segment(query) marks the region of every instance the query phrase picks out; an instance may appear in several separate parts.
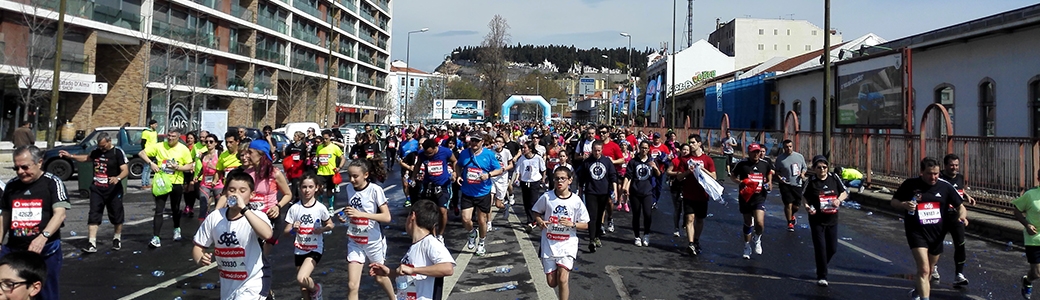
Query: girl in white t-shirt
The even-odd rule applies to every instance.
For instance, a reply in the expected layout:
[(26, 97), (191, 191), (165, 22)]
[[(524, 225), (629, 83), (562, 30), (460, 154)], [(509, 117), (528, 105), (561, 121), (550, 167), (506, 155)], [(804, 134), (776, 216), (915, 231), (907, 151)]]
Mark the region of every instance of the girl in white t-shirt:
[(544, 193), (534, 205), (532, 210), (535, 214), (535, 221), (543, 230), (541, 241), (541, 254), (543, 270), (546, 274), (547, 283), (552, 288), (557, 288), (558, 299), (569, 299), (569, 275), (578, 251), (579, 241), (577, 237), (577, 230), (587, 230), (590, 219), (588, 212), (580, 198), (569, 189), (572, 180), (573, 172), (566, 168), (557, 167), (554, 173), (554, 190)]
[[(347, 169), (351, 185), (347, 186), (348, 205), (337, 216), (340, 222), (346, 224), (348, 241), (347, 249), (348, 273), (348, 299), (353, 300), (358, 299), (360, 280), (366, 258), (370, 263), (384, 264), (387, 248), (386, 241), (381, 233), (381, 224), (390, 224), (391, 218), (386, 197), (381, 187), (369, 181), (369, 170), (373, 168), (368, 160), (355, 160), (349, 164)], [(386, 275), (375, 275), (375, 280), (384, 290), (390, 299), (395, 299), (392, 283)]]
[(285, 217), (286, 226), (283, 235), (290, 235), (294, 230), (296, 235), (294, 244), (295, 264), (298, 272), (296, 278), (300, 286), (303, 299), (320, 299), (322, 294), (321, 285), (313, 281), (311, 275), (317, 264), (321, 260), (323, 253), (323, 233), (333, 231), (334, 225), (331, 219), (331, 215), (325, 206), (314, 198), (316, 194), (325, 184), (312, 171), (304, 174), (300, 181), (299, 188), (302, 194), (301, 201), (291, 206)]
[(373, 276), (393, 276), (397, 282), (399, 298), (423, 300), (441, 299), (440, 293), (443, 287), (437, 286), (436, 278), (453, 276), (455, 262), (445, 245), (432, 234), (434, 230), (440, 221), (440, 212), (437, 204), (430, 200), (424, 199), (418, 201), (411, 206), (406, 222), (405, 227), (413, 243), (401, 261), (401, 265), (392, 272), (387, 266), (381, 263), (371, 263), (369, 273)]

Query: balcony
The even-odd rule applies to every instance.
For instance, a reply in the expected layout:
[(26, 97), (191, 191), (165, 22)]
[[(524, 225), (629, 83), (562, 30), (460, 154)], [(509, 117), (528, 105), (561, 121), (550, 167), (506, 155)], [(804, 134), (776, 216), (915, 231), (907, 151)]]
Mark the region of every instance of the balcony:
[(273, 92), (272, 84), (271, 86), (270, 82), (270, 78), (260, 78), (253, 83), (253, 89), (254, 93), (263, 94), (270, 94), (266, 91), (270, 90)]
[(352, 81), (354, 80), (354, 76), (350, 69), (344, 66), (339, 66), (338, 72), (337, 73), (337, 77), (343, 79)]
[(153, 34), (171, 39), (177, 41), (216, 49), (219, 44), (219, 38), (212, 33), (199, 29), (195, 29), (184, 26), (176, 25), (162, 21), (153, 20), (152, 29)]
[(379, 28), (383, 29), (385, 31), (389, 32), (388, 25), (388, 21), (385, 19), (380, 19), (378, 23)]
[(363, 105), (368, 106), (374, 103), (373, 99), (369, 97), (366, 93), (358, 93), (356, 105)]
[(217, 5), (219, 2), (215, 0), (193, 0), (193, 2), (197, 3), (204, 6), (208, 7), (212, 9), (220, 11), (220, 9), (218, 5)]
[(375, 64), (373, 59), (372, 59), (370, 54), (365, 53), (361, 52), (357, 57), (357, 59), (363, 62), (373, 65)]
[(294, 57), (294, 59), (291, 67), (303, 70), (314, 72), (318, 72), (318, 66), (316, 62)]
[(357, 35), (356, 27), (355, 25), (355, 21), (352, 17), (348, 19), (341, 19), (338, 27), (343, 30), (352, 35)]
[(352, 12), (356, 12), (358, 11), (357, 6), (358, 5), (354, 4), (355, 0), (341, 0), (340, 3), (344, 5), (347, 9), (347, 10)]
[(231, 16), (250, 22), (254, 22), (253, 13), (246, 8), (238, 5), (232, 2), (231, 7)]
[(92, 19), (96, 21), (137, 31), (140, 30), (140, 13), (128, 11), (123, 11), (118, 8), (111, 7), (103, 5), (94, 5), (94, 9)]
[(384, 39), (379, 39), (377, 43), (377, 46), (382, 49), (385, 50), (387, 50), (387, 41)]
[(189, 82), (186, 70), (171, 69), (165, 66), (158, 65), (154, 65), (149, 67), (149, 81), (153, 82), (175, 84), (185, 84)]
[(240, 42), (236, 42), (238, 43), (231, 43), (229, 49), (230, 47), (229, 52), (240, 55), (248, 57), (252, 56), (251, 55), (251, 48), (248, 44)]
[(377, 77), (374, 82), (375, 83), (374, 86), (384, 88), (386, 87), (386, 83), (384, 78), (380, 77)]
[(340, 43), (339, 48), (337, 51), (338, 52), (349, 57), (354, 58), (354, 54), (353, 45), (342, 43)]
[(304, 31), (306, 30), (292, 29), (292, 36), (296, 38), (315, 45), (324, 45), (321, 41), (316, 32)]
[(361, 9), (360, 12), (361, 16), (368, 21), (373, 24), (377, 24), (376, 21), (375, 17), (366, 9)]
[(322, 14), (318, 8), (311, 6), (304, 0), (293, 0), (293, 7), (298, 9), (319, 19), (322, 19)]
[(354, 97), (350, 95), (348, 90), (340, 90), (339, 93), (341, 93), (337, 98), (337, 103), (340, 104), (354, 104)]
[(371, 0), (371, 2), (373, 2), (377, 4), (383, 11), (389, 13), (389, 1), (375, 0)]
[(202, 87), (214, 87), (216, 82), (216, 78), (213, 75), (209, 74), (198, 74), (197, 77), (197, 85), (195, 86)]
[(270, 16), (262, 14), (258, 14), (257, 19), (257, 24), (280, 33), (286, 34), (287, 26), (284, 20), (280, 18), (274, 16)]
[(270, 62), (285, 65), (285, 56), (279, 51), (275, 50), (271, 50), (260, 48), (256, 48), (256, 58), (259, 59)]
[[(66, 0), (66, 14), (89, 19), (93, 19), (94, 3), (90, 1), (82, 0)], [(60, 0), (42, 0), (38, 2), (39, 7), (57, 12), (59, 9)]]
[(248, 84), (245, 80), (240, 77), (229, 74), (228, 78), (226, 81), (226, 86), (227, 90), (231, 91), (248, 92)]
[(369, 43), (374, 45), (377, 44), (377, 43), (370, 33), (366, 32), (363, 32), (360, 34), (360, 38), (365, 41), (369, 42)]
[(386, 64), (384, 59), (375, 59), (375, 65), (381, 68), (386, 68)]

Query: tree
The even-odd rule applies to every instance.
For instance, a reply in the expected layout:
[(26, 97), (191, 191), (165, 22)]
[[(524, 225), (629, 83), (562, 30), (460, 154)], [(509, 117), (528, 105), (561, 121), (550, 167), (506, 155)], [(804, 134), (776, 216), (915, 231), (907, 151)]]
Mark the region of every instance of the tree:
[(434, 106), (435, 100), (443, 100), (447, 90), (442, 76), (442, 78), (435, 79), (432, 78), (424, 81), (417, 89), (413, 100), (409, 102), (409, 112), (411, 116), (415, 116), (421, 119), (423, 119), (440, 116), (430, 116), (434, 111)]
[(492, 116), (497, 116), (500, 112), (505, 93), (507, 76), (506, 71), (506, 56), (504, 49), (511, 38), (508, 32), (509, 26), (503, 16), (499, 15), (495, 15), (492, 20), (488, 23), (489, 31), (481, 44), (481, 48), (477, 55), (477, 68), (480, 74), (482, 82), (482, 94), (484, 99), (487, 100), (485, 106), (489, 111)]
[(457, 99), (479, 99), (482, 95), (480, 90), (469, 81), (467, 80), (462, 79), (458, 80), (452, 80), (447, 83), (447, 91), (446, 93), (448, 98)]
[[(320, 89), (319, 85), (324, 78), (311, 77), (286, 71), (277, 71), (278, 93), (276, 123), (282, 124), (297, 121), (310, 121), (315, 120), (311, 114), (318, 109), (313, 107), (301, 109), (295, 109), (302, 105), (306, 105), (311, 106), (314, 102), (308, 103), (307, 99), (315, 99), (319, 96), (317, 94)], [(294, 115), (304, 111), (311, 112), (306, 116)]]
[[(44, 1), (34, 0), (23, 6), (22, 18), (21, 23), (25, 30), (7, 33), (11, 35), (18, 34), (27, 43), (18, 47), (11, 47), (13, 51), (4, 54), (2, 63), (7, 65), (25, 68), (21, 70), (9, 66), (6, 73), (20, 74), (18, 81), (18, 89), (16, 121), (16, 126), (32, 118), (32, 123), (38, 123), (40, 114), (50, 111), (50, 107), (42, 104), (50, 103), (53, 78), (54, 74), (53, 70), (54, 60), (64, 58), (55, 45), (56, 27), (56, 22), (50, 18), (56, 18), (57, 13), (45, 14), (41, 7), (57, 11), (56, 5), (49, 6)], [(58, 124), (43, 127), (54, 131)], [(41, 126), (33, 126), (34, 133)]]

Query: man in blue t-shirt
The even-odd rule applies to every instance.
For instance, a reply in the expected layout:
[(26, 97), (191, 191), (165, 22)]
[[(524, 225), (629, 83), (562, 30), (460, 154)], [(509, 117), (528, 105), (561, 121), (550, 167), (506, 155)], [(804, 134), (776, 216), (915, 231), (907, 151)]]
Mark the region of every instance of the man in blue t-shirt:
[(427, 139), (422, 144), (423, 150), (419, 152), (416, 166), (418, 166), (417, 170), (413, 170), (412, 178), (422, 178), (422, 182), (420, 192), (420, 197), (434, 201), (440, 207), (441, 217), (440, 225), (437, 229), (436, 236), (443, 241), (443, 235), (447, 222), (447, 210), (448, 204), (451, 198), (451, 183), (455, 175), (451, 167), (455, 165), (456, 159), (452, 151), (446, 147), (441, 146), (433, 139)]
[[(460, 205), (462, 209), (462, 217), (465, 228), (470, 232), (467, 248), (472, 249), (479, 234), (479, 243), (475, 252), (476, 256), (482, 256), (485, 252), (485, 239), (487, 231), (487, 221), (490, 213), (491, 199), (490, 195), (492, 184), (491, 178), (502, 174), (503, 170), (499, 161), (493, 151), (486, 151), (483, 146), (483, 140), (487, 139), (483, 133), (472, 133), (466, 137), (467, 147), (460, 154), (456, 168), (457, 179), (461, 186)], [(479, 226), (479, 232), (473, 227), (472, 214), (474, 208), (478, 208), (477, 219)]]

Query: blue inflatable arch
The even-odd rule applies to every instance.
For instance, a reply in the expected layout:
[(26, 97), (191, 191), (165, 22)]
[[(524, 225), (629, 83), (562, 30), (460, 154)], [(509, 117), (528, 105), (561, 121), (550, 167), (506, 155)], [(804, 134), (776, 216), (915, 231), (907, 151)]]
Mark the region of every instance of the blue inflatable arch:
[(510, 115), (511, 107), (517, 104), (523, 104), (535, 102), (543, 107), (543, 122), (546, 126), (550, 123), (551, 115), (551, 108), (548, 102), (542, 97), (538, 95), (512, 95), (502, 104), (502, 123), (510, 123)]

